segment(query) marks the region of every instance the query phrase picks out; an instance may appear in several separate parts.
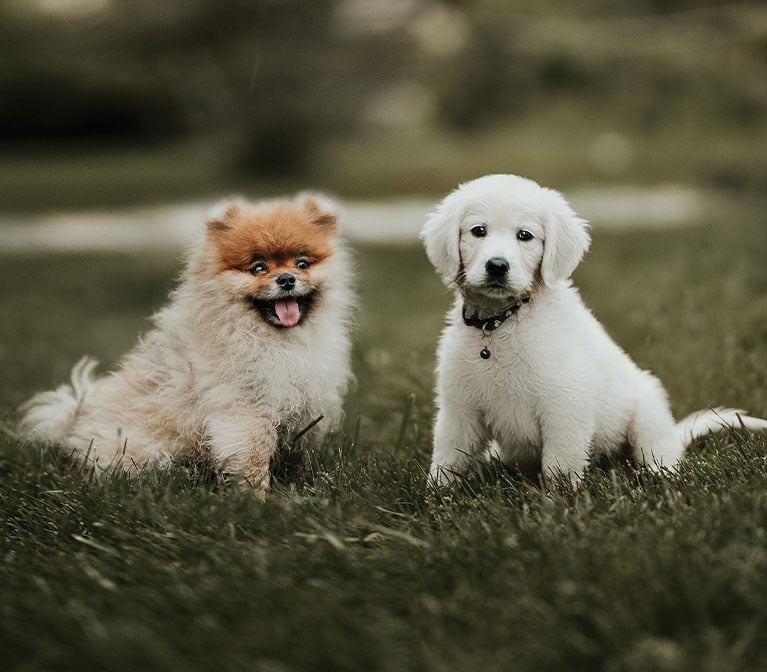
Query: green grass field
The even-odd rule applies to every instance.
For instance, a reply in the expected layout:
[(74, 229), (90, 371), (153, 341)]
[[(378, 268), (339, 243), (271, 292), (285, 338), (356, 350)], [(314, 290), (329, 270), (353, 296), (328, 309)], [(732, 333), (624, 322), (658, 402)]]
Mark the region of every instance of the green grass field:
[[(215, 474), (178, 471), (92, 482), (60, 451), (20, 442), (0, 431), (0, 649), (3, 669), (12, 670), (412, 670), (757, 670), (767, 666), (767, 438), (730, 432), (694, 445), (677, 476), (654, 477), (623, 465), (593, 471), (577, 494), (563, 487), (549, 498), (514, 472), (490, 465), (450, 494), (427, 493), (424, 476), (430, 451), (434, 349), (449, 300), (419, 248), (372, 247), (358, 250), (361, 305), (355, 355), (358, 384), (347, 403), (347, 430), (313, 457), (311, 473), (300, 483), (279, 483), (265, 504), (218, 481)], [(740, 208), (729, 221), (704, 221), (694, 228), (661, 231), (595, 232), (592, 250), (575, 281), (600, 320), (641, 366), (652, 369), (666, 384), (676, 414), (723, 403), (767, 414), (767, 211), (761, 203)], [(0, 420), (10, 426), (16, 406), (36, 390), (62, 382), (80, 354), (94, 354), (110, 367), (147, 327), (146, 316), (160, 306), (179, 266), (176, 257), (91, 256), (1, 257)]]

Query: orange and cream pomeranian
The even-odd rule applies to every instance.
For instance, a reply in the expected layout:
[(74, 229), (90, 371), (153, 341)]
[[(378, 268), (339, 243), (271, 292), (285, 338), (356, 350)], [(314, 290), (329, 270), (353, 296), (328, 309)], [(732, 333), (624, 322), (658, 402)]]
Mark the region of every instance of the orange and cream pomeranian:
[(210, 213), (204, 238), (193, 248), (177, 288), (172, 292), (168, 305), (153, 316), (154, 327), (125, 358), (117, 371), (100, 377), (93, 376), (96, 362), (86, 357), (72, 369), (71, 383), (36, 395), (22, 407), (21, 433), (62, 445), (98, 471), (116, 467), (132, 472), (150, 464), (164, 466), (176, 458), (208, 457), (229, 476), (265, 492), (270, 485), (269, 461), (280, 447), (291, 447), (302, 430), (299, 449), (311, 448), (342, 421), (342, 399), (351, 382), (350, 358), (353, 299), (350, 258), (337, 230), (337, 215), (331, 204), (322, 196), (300, 195), (294, 200), (249, 203), (237, 200), (220, 204)]

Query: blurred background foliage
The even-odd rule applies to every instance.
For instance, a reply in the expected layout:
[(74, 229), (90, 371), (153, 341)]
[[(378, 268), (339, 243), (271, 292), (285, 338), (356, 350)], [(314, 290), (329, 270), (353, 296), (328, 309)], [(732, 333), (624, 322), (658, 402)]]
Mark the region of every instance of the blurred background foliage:
[(520, 172), (557, 186), (610, 181), (653, 183), (672, 181), (756, 191), (767, 189), (767, 3), (673, 0), (291, 0), (0, 0), (0, 207), (13, 208), (104, 200), (186, 196), (254, 184), (291, 187), (308, 184), (347, 196), (440, 192), (484, 171)]

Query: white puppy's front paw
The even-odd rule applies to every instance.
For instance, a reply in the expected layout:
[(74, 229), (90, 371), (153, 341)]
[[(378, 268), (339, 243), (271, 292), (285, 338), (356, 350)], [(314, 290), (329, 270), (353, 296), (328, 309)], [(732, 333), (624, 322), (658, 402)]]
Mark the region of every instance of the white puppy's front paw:
[(460, 479), (461, 474), (457, 472), (454, 468), (448, 465), (432, 464), (429, 471), (428, 481), (431, 486), (438, 488), (444, 488), (450, 486)]

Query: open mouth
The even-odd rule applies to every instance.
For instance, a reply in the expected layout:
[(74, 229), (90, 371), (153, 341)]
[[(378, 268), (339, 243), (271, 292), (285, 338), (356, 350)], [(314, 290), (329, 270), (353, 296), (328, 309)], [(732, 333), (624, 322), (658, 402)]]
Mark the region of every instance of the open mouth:
[(250, 304), (256, 309), (265, 321), (278, 328), (292, 328), (301, 323), (313, 306), (317, 296), (317, 291), (303, 296), (290, 296), (273, 300), (264, 300), (253, 297), (249, 297)]

